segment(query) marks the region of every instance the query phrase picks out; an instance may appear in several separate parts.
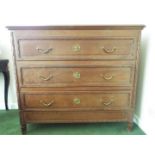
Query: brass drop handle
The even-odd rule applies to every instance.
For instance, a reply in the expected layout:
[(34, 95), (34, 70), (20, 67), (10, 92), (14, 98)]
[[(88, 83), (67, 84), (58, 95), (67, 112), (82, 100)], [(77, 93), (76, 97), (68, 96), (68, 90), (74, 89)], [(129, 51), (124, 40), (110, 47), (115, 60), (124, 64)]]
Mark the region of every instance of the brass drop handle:
[(79, 98), (74, 98), (73, 101), (74, 104), (80, 104), (80, 102), (81, 102)]
[(79, 52), (81, 49), (80, 45), (78, 44), (75, 45), (74, 44), (72, 48), (74, 52)]
[(49, 102), (43, 101), (45, 100), (40, 100), (40, 103), (46, 107), (47, 107), (51, 106), (54, 102), (54, 100), (52, 100)]
[(103, 102), (104, 105), (107, 106), (111, 104), (112, 104), (111, 100), (110, 102)]
[(104, 74), (100, 75), (106, 80), (111, 80), (113, 77), (113, 75), (107, 74), (102, 75)]
[(81, 75), (80, 76), (80, 72), (73, 72), (73, 77), (77, 79), (79, 79)]
[(47, 81), (53, 78), (53, 75), (51, 74), (47, 77), (40, 75), (40, 77), (43, 81)]
[(111, 101), (105, 102), (102, 100), (104, 99), (101, 99), (101, 103), (106, 106), (111, 105), (113, 103), (113, 99), (109, 100)]
[(44, 49), (37, 47), (36, 48), (36, 49), (39, 53), (44, 54), (46, 54), (53, 50), (53, 48)]
[(107, 53), (112, 53), (116, 51), (116, 47), (113, 47), (111, 50), (107, 49), (106, 49), (103, 45), (102, 50)]

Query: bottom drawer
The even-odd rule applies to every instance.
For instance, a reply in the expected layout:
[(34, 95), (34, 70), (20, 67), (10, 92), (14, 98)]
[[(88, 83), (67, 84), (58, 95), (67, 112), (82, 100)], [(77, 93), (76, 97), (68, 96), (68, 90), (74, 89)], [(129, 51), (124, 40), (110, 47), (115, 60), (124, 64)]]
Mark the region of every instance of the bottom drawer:
[(122, 110), (129, 109), (131, 106), (131, 92), (129, 91), (112, 91), (108, 92), (104, 91), (80, 91), (82, 92), (77, 91), (73, 91), (71, 92), (30, 92), (24, 93), (22, 94), (23, 104), (23, 109), (40, 109), (44, 110), (46, 109), (50, 110), (63, 109), (93, 109), (94, 112), (94, 109), (115, 110)]
[(24, 118), (27, 123), (48, 123), (53, 122), (57, 123), (66, 122), (92, 122), (117, 121), (123, 121), (127, 120), (127, 113), (124, 111), (88, 111), (52, 111), (38, 111), (36, 112), (23, 112), (24, 114)]

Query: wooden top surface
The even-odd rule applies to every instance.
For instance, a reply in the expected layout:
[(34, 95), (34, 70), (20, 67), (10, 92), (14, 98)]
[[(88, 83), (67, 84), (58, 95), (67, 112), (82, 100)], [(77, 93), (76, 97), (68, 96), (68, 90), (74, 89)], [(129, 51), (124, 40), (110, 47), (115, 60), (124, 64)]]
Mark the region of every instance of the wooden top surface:
[(140, 30), (144, 28), (146, 26), (144, 25), (63, 25), (65, 26), (60, 25), (56, 26), (56, 25), (51, 26), (47, 25), (49, 26), (45, 25), (47, 26), (7, 26), (7, 29), (12, 30)]

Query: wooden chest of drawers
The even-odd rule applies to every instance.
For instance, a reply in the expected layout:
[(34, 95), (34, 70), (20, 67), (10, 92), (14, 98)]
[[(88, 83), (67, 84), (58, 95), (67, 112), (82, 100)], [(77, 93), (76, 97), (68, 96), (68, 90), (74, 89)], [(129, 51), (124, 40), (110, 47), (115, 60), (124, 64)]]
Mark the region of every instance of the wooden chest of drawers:
[(25, 27), (19, 26), (11, 26), (7, 28), (11, 30), (16, 72), (17, 89), (22, 133), (26, 133), (26, 125), (29, 123), (40, 123), (83, 122), (99, 122), (124, 121), (128, 122), (128, 127), (130, 130), (132, 126), (135, 103), (136, 89), (140, 47), (140, 39), (141, 31), (144, 26), (140, 25), (128, 26), (120, 26), (39, 26), (29, 26)]

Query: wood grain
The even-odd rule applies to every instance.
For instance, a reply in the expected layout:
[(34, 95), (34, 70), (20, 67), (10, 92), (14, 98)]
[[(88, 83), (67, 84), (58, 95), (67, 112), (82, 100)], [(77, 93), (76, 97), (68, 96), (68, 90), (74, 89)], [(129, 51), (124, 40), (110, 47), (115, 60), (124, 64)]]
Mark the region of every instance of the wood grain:
[(12, 26), (7, 28), (12, 31), (12, 42), (15, 61), (17, 88), (19, 106), (19, 110), (22, 133), (26, 133), (27, 125), (29, 123), (46, 123), (89, 122), (128, 121), (128, 127), (130, 130), (132, 126), (136, 95), (136, 89), (138, 73), (140, 46), (140, 42), (141, 30), (145, 27), (142, 25), (106, 25), (104, 26)]
[[(76, 110), (91, 109), (93, 110), (94, 108), (98, 109), (111, 110), (120, 110), (120, 109), (124, 110), (130, 108), (131, 104), (131, 92), (127, 91), (122, 92), (120, 91), (114, 92), (116, 91), (105, 92), (107, 91), (84, 91), (82, 92), (76, 91), (72, 92), (59, 92), (41, 93), (37, 92), (31, 93), (24, 93), (23, 96), (24, 100), (23, 103), (23, 107), (26, 109), (30, 109), (49, 110), (63, 110), (72, 109)], [(79, 102), (75, 102), (78, 98)]]

